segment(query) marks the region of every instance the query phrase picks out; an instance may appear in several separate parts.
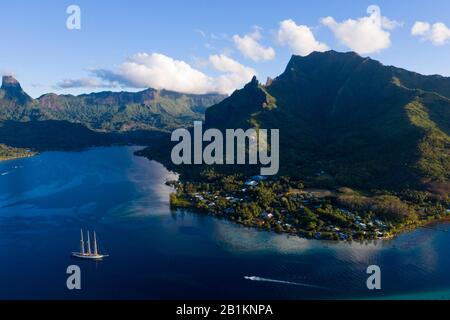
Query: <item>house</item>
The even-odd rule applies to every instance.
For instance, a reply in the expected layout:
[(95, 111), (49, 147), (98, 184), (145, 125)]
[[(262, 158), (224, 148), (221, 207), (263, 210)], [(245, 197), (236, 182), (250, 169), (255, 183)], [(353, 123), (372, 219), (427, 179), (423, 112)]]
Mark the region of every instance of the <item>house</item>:
[(366, 229), (367, 227), (367, 225), (363, 223), (359, 222), (357, 222), (356, 225), (363, 229)]
[(271, 213), (263, 212), (260, 216), (265, 219), (269, 219), (273, 218), (274, 215)]
[(343, 233), (339, 233), (339, 236), (340, 240), (345, 240), (343, 241), (348, 240), (349, 236), (348, 235)]
[(267, 179), (267, 177), (259, 175), (252, 177), (245, 182), (245, 185), (248, 186), (253, 187), (258, 185), (258, 183)]
[(246, 185), (250, 187), (253, 187), (258, 185), (258, 182), (254, 180), (248, 180), (245, 182), (245, 186)]
[(204, 199), (204, 197), (198, 194), (196, 194), (195, 197), (196, 198), (199, 200), (203, 201)]
[(381, 227), (386, 227), (386, 224), (385, 224), (379, 220), (378, 219), (374, 221), (375, 223), (376, 224)]

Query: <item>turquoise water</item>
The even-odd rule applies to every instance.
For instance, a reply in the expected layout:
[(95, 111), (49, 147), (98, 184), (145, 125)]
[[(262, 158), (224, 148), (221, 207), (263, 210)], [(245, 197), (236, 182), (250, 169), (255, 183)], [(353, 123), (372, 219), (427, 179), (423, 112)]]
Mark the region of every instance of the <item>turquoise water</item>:
[[(221, 220), (189, 212), (170, 211), (168, 199), (171, 189), (163, 183), (176, 177), (161, 165), (133, 155), (134, 147), (94, 148), (80, 152), (48, 152), (35, 157), (0, 163), (0, 299), (281, 299), (381, 299), (385, 298), (408, 299), (446, 299), (450, 298), (449, 252), (450, 236), (448, 224), (439, 224), (430, 229), (420, 229), (392, 240), (373, 243), (339, 243), (314, 241), (286, 235), (279, 235), (246, 228)], [(111, 256), (102, 262), (83, 261), (72, 258), (69, 253), (78, 249), (80, 228), (96, 229), (100, 242), (100, 248)], [(373, 293), (366, 288), (366, 267), (373, 264), (380, 265), (382, 274), (382, 290)], [(82, 273), (82, 290), (70, 292), (66, 287), (66, 267), (73, 264), (80, 266)], [(249, 281), (245, 276), (255, 276)]]

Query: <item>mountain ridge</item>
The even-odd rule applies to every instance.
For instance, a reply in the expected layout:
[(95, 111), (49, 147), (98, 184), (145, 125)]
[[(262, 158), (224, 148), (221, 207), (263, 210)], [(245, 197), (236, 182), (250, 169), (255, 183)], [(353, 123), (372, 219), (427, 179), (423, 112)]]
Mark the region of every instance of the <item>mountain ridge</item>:
[[(436, 182), (447, 184), (450, 178), (450, 140), (449, 136), (450, 110), (450, 78), (435, 76), (426, 76), (391, 66), (385, 66), (373, 59), (361, 57), (355, 53), (339, 53), (334, 50), (323, 53), (314, 52), (304, 57), (293, 55), (284, 72), (265, 86), (253, 81), (224, 100), (206, 111), (205, 127), (232, 128), (280, 128), (280, 163), (283, 174), (297, 175), (301, 171), (301, 178), (309, 177), (324, 184), (378, 187), (390, 187), (398, 185), (419, 185)], [(239, 119), (228, 115), (230, 110), (239, 110)], [(326, 177), (314, 177), (315, 173), (326, 171)], [(252, 101), (251, 109), (242, 103), (246, 101)]]
[(164, 90), (158, 90), (151, 88), (136, 92), (123, 91), (119, 92), (106, 91), (75, 95), (60, 95), (53, 93), (44, 94), (36, 99), (31, 98), (22, 89), (19, 82), (11, 76), (4, 76), (2, 86), (0, 90), (0, 121), (41, 121), (48, 120), (65, 121), (84, 124), (90, 129), (98, 131), (118, 131), (145, 130), (168, 131), (186, 125), (190, 122), (203, 119), (203, 114), (207, 107), (220, 101), (227, 96), (213, 93), (209, 94), (187, 94)]

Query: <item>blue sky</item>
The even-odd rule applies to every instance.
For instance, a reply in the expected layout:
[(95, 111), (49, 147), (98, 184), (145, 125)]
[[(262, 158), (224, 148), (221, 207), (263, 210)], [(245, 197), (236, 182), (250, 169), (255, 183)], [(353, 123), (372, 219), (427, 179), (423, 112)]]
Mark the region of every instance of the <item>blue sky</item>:
[[(385, 0), (381, 1), (300, 1), (233, 1), (137, 1), (48, 0), (38, 1), (15, 0), (2, 3), (0, 11), (0, 30), (2, 42), (0, 53), (0, 73), (14, 75), (34, 98), (46, 92), (77, 93), (105, 90), (138, 90), (146, 86), (161, 87), (180, 91), (200, 93), (211, 90), (229, 92), (235, 87), (240, 87), (254, 72), (262, 82), (269, 76), (274, 77), (282, 73), (292, 53), (305, 54), (312, 49), (347, 51), (357, 48), (362, 56), (369, 56), (389, 65), (394, 65), (426, 74), (439, 74), (450, 76), (450, 28), (450, 4), (447, 0), (421, 1)], [(81, 8), (81, 30), (70, 30), (66, 27), (67, 7), (73, 3)], [(357, 29), (358, 23), (364, 18), (378, 17), (381, 24), (373, 29)], [(381, 11), (375, 16), (367, 12), (369, 5), (377, 5)], [(411, 31), (416, 25), (414, 37)], [(349, 24), (346, 19), (354, 19)]]

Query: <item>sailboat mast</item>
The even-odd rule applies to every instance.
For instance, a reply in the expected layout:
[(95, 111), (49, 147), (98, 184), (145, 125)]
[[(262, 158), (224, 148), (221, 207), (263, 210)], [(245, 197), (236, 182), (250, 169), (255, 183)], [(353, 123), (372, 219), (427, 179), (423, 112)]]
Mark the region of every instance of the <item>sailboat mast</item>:
[(83, 236), (83, 232), (81, 228), (81, 239), (80, 244), (81, 254), (83, 254), (84, 256), (85, 252), (84, 243)]
[(98, 249), (97, 245), (96, 234), (94, 230), (94, 255), (98, 255)]
[(87, 254), (90, 255), (91, 255), (90, 239), (89, 230), (87, 232)]

